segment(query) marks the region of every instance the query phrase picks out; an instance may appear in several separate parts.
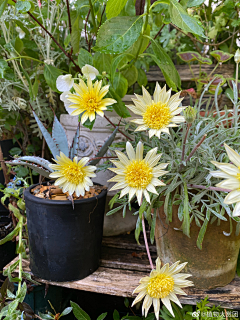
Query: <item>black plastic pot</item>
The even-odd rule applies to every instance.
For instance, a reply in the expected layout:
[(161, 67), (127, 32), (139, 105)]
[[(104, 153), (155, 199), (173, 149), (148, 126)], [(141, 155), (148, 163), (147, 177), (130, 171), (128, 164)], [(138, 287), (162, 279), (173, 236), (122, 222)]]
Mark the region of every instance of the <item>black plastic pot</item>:
[(98, 196), (92, 198), (79, 200), (74, 201), (74, 210), (70, 201), (58, 201), (39, 198), (31, 194), (29, 191), (37, 185), (34, 185), (25, 191), (24, 195), (26, 204), (27, 222), (28, 227), (30, 254), (30, 267), (32, 272), (36, 277), (53, 281), (68, 281), (79, 280), (94, 272), (99, 266), (103, 228), (103, 222), (107, 190), (103, 190)]

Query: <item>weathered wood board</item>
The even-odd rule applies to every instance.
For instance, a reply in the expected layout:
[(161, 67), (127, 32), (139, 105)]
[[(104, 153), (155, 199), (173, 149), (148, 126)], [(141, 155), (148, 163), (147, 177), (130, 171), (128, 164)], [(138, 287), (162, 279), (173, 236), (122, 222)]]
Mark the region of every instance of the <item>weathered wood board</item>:
[[(157, 81), (161, 82), (165, 82), (165, 79), (160, 69), (156, 66), (150, 68), (146, 75), (149, 82), (153, 82)], [(219, 65), (217, 69), (215, 70), (214, 74), (220, 74), (224, 76), (226, 78), (232, 78), (234, 73), (235, 65), (233, 64), (222, 64), (224, 65)], [(175, 65), (176, 68), (182, 81), (190, 81), (194, 78), (188, 66), (186, 65)], [(205, 72), (209, 75), (216, 65), (202, 65), (201, 72)], [(199, 77), (199, 66), (197, 65), (191, 65), (192, 70), (195, 77)]]
[[(136, 242), (133, 235), (123, 235), (123, 236), (103, 238), (101, 267), (91, 275), (82, 280), (70, 282), (55, 282), (47, 281), (33, 277), (37, 281), (63, 287), (92, 292), (125, 297), (133, 297), (132, 292), (138, 285), (141, 278), (149, 274), (151, 269), (147, 257), (144, 245), (142, 239), (140, 247)], [(185, 289), (187, 296), (180, 297), (180, 301), (185, 304), (195, 305), (197, 301), (203, 299), (208, 295), (211, 304), (220, 305), (223, 307), (236, 310), (240, 310), (240, 278), (236, 276), (236, 278), (228, 285), (224, 287), (206, 291), (193, 288)], [(23, 265), (24, 271), (31, 273), (28, 260), (24, 260)], [(150, 248), (153, 260), (156, 260), (156, 247), (151, 244)], [(16, 261), (15, 259), (5, 268)]]

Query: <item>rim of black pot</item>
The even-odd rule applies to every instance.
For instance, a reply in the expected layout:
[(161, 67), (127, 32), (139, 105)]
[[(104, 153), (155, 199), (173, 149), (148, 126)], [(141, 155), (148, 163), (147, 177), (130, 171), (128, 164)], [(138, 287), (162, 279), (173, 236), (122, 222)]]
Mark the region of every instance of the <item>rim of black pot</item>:
[[(24, 192), (24, 196), (26, 199), (26, 195), (30, 200), (34, 200), (43, 204), (50, 205), (72, 205), (72, 202), (69, 200), (57, 200), (45, 199), (34, 196), (30, 191), (40, 183), (37, 183), (27, 188)], [(85, 204), (93, 201), (94, 199), (98, 199), (102, 197), (107, 193), (107, 189), (103, 189), (99, 195), (89, 198), (84, 199), (74, 200), (74, 204), (78, 204), (81, 203)], [(98, 183), (94, 183), (94, 185), (102, 186), (102, 185)], [(45, 182), (41, 184), (44, 185), (45, 185), (49, 182)], [(53, 181), (49, 181), (50, 183)]]

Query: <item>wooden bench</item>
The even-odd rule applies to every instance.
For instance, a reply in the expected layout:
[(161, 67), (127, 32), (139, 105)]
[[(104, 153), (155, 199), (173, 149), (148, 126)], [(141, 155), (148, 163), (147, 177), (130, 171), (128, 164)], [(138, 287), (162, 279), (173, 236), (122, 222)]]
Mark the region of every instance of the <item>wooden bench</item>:
[[(32, 278), (40, 282), (63, 287), (92, 292), (124, 297), (128, 297), (133, 298), (132, 292), (138, 285), (141, 278), (149, 274), (151, 269), (148, 261), (143, 239), (140, 238), (141, 245), (137, 245), (133, 234), (129, 235), (125, 235), (113, 237), (107, 237), (103, 238), (102, 249), (102, 255), (100, 268), (92, 274), (84, 279), (78, 281), (68, 282), (54, 282), (41, 279)], [(224, 287), (206, 291), (197, 289), (193, 287), (185, 290), (188, 296), (180, 296), (180, 301), (184, 304), (189, 304), (194, 305), (199, 301), (207, 296), (209, 297), (210, 304), (236, 310), (240, 310), (240, 279), (238, 276), (228, 285)], [(25, 272), (31, 273), (28, 260), (23, 260), (23, 268)], [(155, 245), (151, 245), (150, 248), (153, 260), (157, 257)], [(5, 269), (15, 262), (15, 259), (3, 269)]]

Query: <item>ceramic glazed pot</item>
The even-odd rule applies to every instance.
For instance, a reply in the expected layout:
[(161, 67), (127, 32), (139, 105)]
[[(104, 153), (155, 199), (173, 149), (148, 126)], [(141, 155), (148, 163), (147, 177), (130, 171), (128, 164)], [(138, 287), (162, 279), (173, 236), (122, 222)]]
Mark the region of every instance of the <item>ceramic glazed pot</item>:
[(68, 281), (79, 280), (94, 272), (99, 266), (103, 228), (103, 224), (104, 212), (107, 190), (103, 190), (98, 196), (91, 198), (78, 200), (74, 201), (74, 210), (70, 201), (53, 200), (37, 198), (29, 191), (37, 185), (34, 185), (25, 191), (24, 195), (26, 204), (27, 222), (28, 228), (30, 255), (30, 267), (32, 272), (36, 277), (51, 281)]
[(229, 232), (230, 226), (228, 221), (221, 221), (220, 226), (217, 226), (217, 221), (208, 224), (206, 233), (203, 242), (202, 251), (197, 247), (196, 243), (200, 228), (193, 221), (191, 224), (190, 234), (191, 238), (189, 238), (180, 231), (174, 230), (180, 228), (182, 223), (178, 218), (178, 206), (173, 205), (173, 218), (169, 226), (166, 222), (163, 206), (159, 209), (156, 222), (155, 237), (158, 255), (163, 263), (173, 263), (179, 260), (182, 262), (189, 262), (185, 271), (192, 274), (191, 278), (196, 288), (205, 289), (205, 290), (214, 288), (224, 286), (231, 282), (235, 276), (237, 262), (240, 245), (240, 235), (235, 236), (236, 224), (233, 220), (233, 229), (230, 236), (225, 236), (222, 232)]

